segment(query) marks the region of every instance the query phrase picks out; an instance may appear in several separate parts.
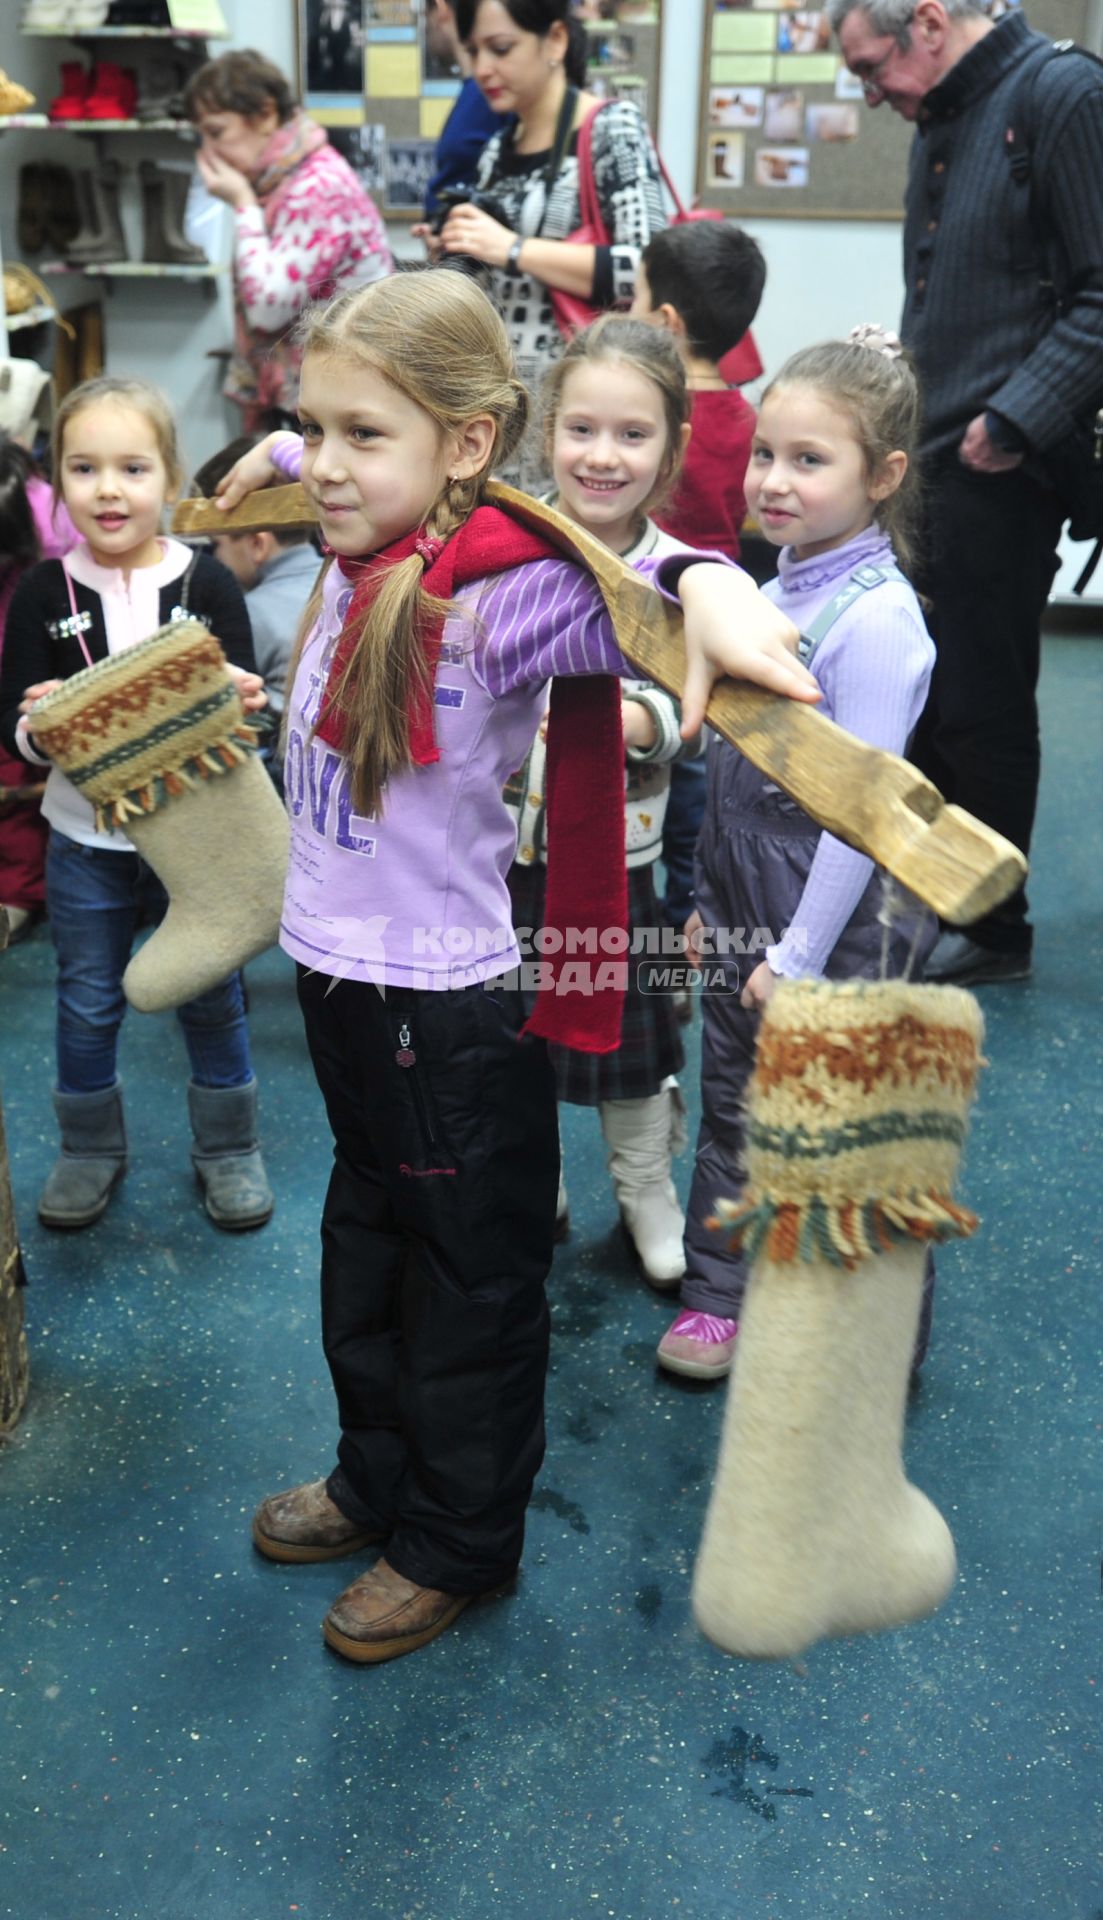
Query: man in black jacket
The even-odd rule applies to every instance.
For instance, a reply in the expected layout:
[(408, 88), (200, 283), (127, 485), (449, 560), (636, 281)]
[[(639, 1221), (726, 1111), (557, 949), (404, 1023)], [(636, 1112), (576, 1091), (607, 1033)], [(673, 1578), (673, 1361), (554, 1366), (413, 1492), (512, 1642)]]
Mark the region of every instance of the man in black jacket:
[[(1041, 617), (1057, 566), (1056, 545), (1066, 513), (1048, 477), (1047, 460), (1103, 400), (1103, 68), (1075, 50), (1061, 55), (1016, 12), (993, 22), (981, 0), (828, 0), (846, 66), (862, 81), (868, 106), (886, 105), (915, 125), (906, 198), (904, 244), (906, 296), (901, 332), (918, 365), (924, 396), (924, 477), (928, 500), (925, 589), (939, 658), (913, 755), (946, 794), (1029, 852), (1041, 758), (1036, 697)], [(1022, 890), (966, 932), (945, 932), (928, 963), (927, 977), (967, 985), (1026, 978), (1033, 941)]]

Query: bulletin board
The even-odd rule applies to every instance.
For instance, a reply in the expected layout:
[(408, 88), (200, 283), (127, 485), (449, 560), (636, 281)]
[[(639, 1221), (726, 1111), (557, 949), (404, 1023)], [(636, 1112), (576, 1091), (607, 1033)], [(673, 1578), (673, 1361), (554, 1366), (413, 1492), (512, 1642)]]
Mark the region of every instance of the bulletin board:
[[(885, 105), (866, 107), (860, 85), (841, 63), (825, 11), (795, 11), (770, 0), (715, 0), (708, 13), (699, 123), (698, 190), (702, 204), (738, 216), (899, 220), (902, 211), (912, 127)], [(1069, 37), (1084, 43), (1089, 0), (1029, 0), (1025, 9), (1031, 25), (1053, 38)], [(1018, 0), (992, 0), (995, 18)]]
[[(298, 81), (305, 110), (322, 126), (355, 170), (365, 189), (388, 217), (413, 217), (421, 213), (427, 184), (435, 169), (435, 145), (462, 83), (458, 69), (436, 56), (426, 36), (424, 0), (297, 0)], [(587, 87), (600, 96), (633, 99), (653, 129), (657, 123), (660, 58), (660, 0), (577, 0), (576, 13), (588, 41)]]

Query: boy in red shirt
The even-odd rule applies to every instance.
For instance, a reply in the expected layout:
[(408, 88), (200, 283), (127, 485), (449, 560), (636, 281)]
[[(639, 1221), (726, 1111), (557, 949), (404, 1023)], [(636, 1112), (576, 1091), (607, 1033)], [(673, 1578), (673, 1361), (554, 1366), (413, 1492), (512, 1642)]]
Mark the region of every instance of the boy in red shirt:
[[(719, 371), (719, 362), (743, 339), (757, 311), (765, 283), (766, 263), (756, 242), (732, 222), (704, 220), (683, 223), (656, 233), (641, 256), (631, 314), (672, 332), (682, 358), (692, 399), (691, 434), (682, 470), (672, 499), (652, 517), (665, 531), (692, 546), (719, 550), (739, 561), (740, 532), (746, 513), (744, 484), (755, 424), (755, 410)], [(705, 804), (705, 759), (674, 765), (661, 851), (668, 881), (661, 909), (668, 925), (680, 931), (693, 910), (693, 858)], [(688, 1021), (693, 1010), (688, 989), (679, 996), (678, 1017)]]
[(738, 561), (740, 554), (739, 533), (745, 514), (744, 481), (755, 421), (754, 409), (720, 372), (719, 363), (743, 337), (757, 312), (765, 281), (765, 260), (755, 240), (728, 221), (695, 221), (668, 228), (654, 236), (642, 254), (631, 314), (671, 331), (680, 350), (692, 399), (692, 433), (677, 490), (665, 510), (654, 516), (663, 529), (692, 546), (717, 548)]

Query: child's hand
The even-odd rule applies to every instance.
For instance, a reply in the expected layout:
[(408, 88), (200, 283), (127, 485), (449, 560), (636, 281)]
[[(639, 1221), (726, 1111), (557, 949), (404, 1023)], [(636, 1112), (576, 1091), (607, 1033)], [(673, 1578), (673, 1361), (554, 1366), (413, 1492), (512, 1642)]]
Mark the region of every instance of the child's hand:
[(215, 503), (220, 509), (228, 510), (240, 504), (251, 492), (261, 489), (272, 480), (286, 478), (272, 462), (269, 449), (280, 435), (273, 432), (236, 462), (216, 488)]
[(657, 738), (657, 727), (652, 713), (644, 703), (629, 696), (623, 696), (622, 703), (623, 734), (625, 747), (645, 751), (653, 747)]
[(40, 699), (60, 688), (63, 683), (61, 679), (54, 678), (26, 687), (19, 709), (21, 714), (27, 714), (35, 703)]
[(227, 662), (227, 670), (235, 683), (244, 711), (248, 713), (259, 711), (268, 704), (268, 697), (262, 677), (256, 673), (247, 671)]
[(685, 612), (687, 671), (682, 696), (682, 738), (690, 739), (704, 724), (707, 704), (715, 681), (725, 675), (750, 681), (776, 693), (813, 703), (821, 697), (816, 681), (794, 656), (800, 638), (797, 628), (758, 589), (743, 570), (704, 561), (684, 569), (677, 590)]
[(767, 1007), (776, 989), (777, 977), (771, 970), (767, 962), (763, 960), (754, 969), (749, 976), (740, 995), (740, 1003), (745, 1009), (762, 1012)]

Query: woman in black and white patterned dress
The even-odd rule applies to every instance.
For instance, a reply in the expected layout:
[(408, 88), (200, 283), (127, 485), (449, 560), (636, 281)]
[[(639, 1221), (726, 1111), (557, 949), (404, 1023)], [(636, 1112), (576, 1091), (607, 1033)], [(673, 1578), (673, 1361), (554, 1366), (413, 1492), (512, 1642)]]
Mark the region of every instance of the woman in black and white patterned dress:
[[(650, 136), (638, 109), (628, 101), (610, 101), (594, 119), (592, 155), (596, 191), (611, 245), (598, 247), (567, 243), (581, 222), (578, 187), (577, 130), (598, 100), (584, 90), (585, 36), (571, 16), (570, 0), (457, 0), (456, 25), (477, 83), (494, 112), (516, 115), (515, 123), (490, 139), (481, 157), (474, 186), (497, 203), (505, 222), (470, 203), (453, 208), (438, 242), (445, 253), (469, 255), (490, 269), (486, 284), (507, 326), (523, 382), (534, 395), (546, 370), (564, 347), (547, 290), (552, 287), (580, 296), (603, 308), (630, 306), (640, 252), (665, 222), (657, 164)], [(549, 485), (542, 449), (533, 443), (502, 477), (539, 494)], [(577, 89), (569, 139), (553, 180), (548, 178), (568, 89)]]

